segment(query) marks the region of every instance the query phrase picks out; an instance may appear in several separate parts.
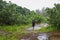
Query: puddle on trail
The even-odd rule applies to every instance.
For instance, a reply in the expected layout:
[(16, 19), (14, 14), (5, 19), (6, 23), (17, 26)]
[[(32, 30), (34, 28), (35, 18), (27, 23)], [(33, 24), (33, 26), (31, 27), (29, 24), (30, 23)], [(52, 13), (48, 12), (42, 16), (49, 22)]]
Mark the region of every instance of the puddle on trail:
[(37, 36), (38, 40), (49, 40), (49, 35), (45, 33), (41, 33), (43, 34), (39, 34), (38, 38)]
[(48, 37), (49, 39), (49, 35), (46, 33), (42, 33), (38, 34), (38, 36), (35, 36), (35, 34), (33, 35), (31, 35), (31, 37), (24, 39), (20, 39), (23, 40), (49, 40)]

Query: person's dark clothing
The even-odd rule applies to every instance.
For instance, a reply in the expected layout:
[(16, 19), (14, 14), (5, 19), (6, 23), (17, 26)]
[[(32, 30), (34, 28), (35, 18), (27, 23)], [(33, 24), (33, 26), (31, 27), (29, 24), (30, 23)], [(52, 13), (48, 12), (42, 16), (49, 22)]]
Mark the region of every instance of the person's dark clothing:
[(35, 25), (35, 20), (32, 20), (32, 27), (36, 26)]

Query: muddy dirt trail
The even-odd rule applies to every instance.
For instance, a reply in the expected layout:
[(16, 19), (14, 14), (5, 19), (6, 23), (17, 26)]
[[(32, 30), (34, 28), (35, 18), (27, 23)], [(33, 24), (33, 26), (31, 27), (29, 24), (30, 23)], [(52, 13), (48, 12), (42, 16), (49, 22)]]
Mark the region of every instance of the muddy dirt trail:
[[(27, 34), (22, 37), (21, 36), (19, 40), (60, 40), (60, 30), (59, 32), (55, 31), (57, 32), (44, 33), (40, 33), (36, 34), (38, 33), (33, 33), (33, 27), (29, 28), (27, 28), (26, 31), (28, 31), (28, 34)], [(42, 28), (42, 27), (46, 27), (48, 25), (46, 24), (38, 24), (40, 25), (36, 25), (34, 29), (34, 30), (38, 30)]]
[(60, 32), (52, 32), (50, 33), (38, 33), (40, 34), (33, 33), (35, 34), (29, 33), (31, 34), (27, 33), (29, 34), (23, 36), (23, 37), (20, 38), (20, 40), (60, 40)]

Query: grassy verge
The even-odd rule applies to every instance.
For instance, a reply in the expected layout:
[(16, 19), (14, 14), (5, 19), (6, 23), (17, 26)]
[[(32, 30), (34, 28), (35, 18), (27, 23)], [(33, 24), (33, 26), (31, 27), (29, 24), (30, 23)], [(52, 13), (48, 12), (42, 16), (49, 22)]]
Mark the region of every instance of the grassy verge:
[(38, 33), (41, 32), (49, 32), (56, 31), (58, 29), (56, 27), (52, 27), (51, 25), (51, 27), (49, 26), (47, 27), (43, 27), (40, 29), (35, 31)]
[(19, 40), (19, 37), (26, 34), (27, 33), (26, 28), (31, 27), (31, 24), (27, 25), (23, 25), (17, 26), (18, 25), (8, 26), (0, 26), (0, 30), (4, 30), (5, 31), (13, 33), (12, 34), (11, 38), (9, 35), (2, 36), (1, 34), (0, 39), (3, 40)]

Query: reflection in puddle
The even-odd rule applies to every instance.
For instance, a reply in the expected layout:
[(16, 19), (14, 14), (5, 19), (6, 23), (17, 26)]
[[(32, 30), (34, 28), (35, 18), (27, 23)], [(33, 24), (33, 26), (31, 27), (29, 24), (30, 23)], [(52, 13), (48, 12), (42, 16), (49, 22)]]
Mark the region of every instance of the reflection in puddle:
[(37, 36), (38, 40), (48, 40), (48, 36), (49, 38), (48, 34), (44, 33), (43, 34), (39, 34), (38, 38)]

